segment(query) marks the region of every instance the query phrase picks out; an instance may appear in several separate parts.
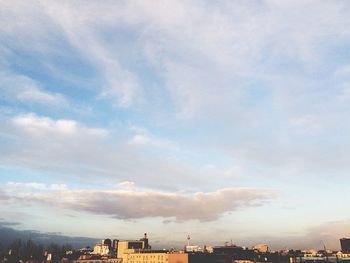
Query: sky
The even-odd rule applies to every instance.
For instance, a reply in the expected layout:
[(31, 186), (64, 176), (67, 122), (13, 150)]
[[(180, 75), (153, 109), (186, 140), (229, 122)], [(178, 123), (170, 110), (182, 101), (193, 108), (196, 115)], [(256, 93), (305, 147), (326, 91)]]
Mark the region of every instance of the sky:
[(122, 1), (4, 1), (0, 2), (0, 210), (2, 225), (9, 221), (17, 229), (96, 238), (141, 238), (146, 231), (153, 246), (183, 246), (189, 233), (193, 244), (222, 245), (227, 241), (246, 246), (265, 242), (273, 248), (339, 248), (339, 237), (350, 236), (350, 211), (347, 206), (349, 198), (350, 142), (350, 3), (346, 1)]

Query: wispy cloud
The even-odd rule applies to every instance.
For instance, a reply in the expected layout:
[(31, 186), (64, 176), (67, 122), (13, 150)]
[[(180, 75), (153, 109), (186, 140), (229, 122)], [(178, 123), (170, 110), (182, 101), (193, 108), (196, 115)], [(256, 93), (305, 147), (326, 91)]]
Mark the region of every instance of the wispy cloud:
[(305, 133), (314, 133), (319, 132), (322, 128), (322, 124), (321, 120), (318, 119), (313, 116), (309, 115), (305, 115), (307, 116), (296, 117), (289, 120), (289, 122), (290, 126), (298, 132)]
[(11, 189), (11, 191), (23, 191), (27, 190), (40, 191), (51, 191), (56, 190), (56, 191), (60, 190), (64, 190), (68, 187), (64, 184), (47, 184), (32, 182), (28, 183), (14, 182), (9, 182), (7, 183), (6, 184), (6, 189)]
[[(88, 10), (84, 7), (78, 15), (77, 10), (72, 4), (67, 2), (63, 5), (49, 4), (42, 3), (43, 11), (51, 18), (53, 23), (61, 29), (68, 41), (74, 47), (93, 64), (104, 78), (105, 83), (102, 87), (101, 95), (108, 97), (112, 96), (117, 99), (116, 104), (122, 107), (126, 107), (130, 106), (138, 95), (139, 84), (135, 75), (125, 67), (122, 66), (119, 57), (119, 52), (100, 38), (99, 34), (95, 31), (99, 29), (99, 23), (93, 22), (91, 15), (87, 15)], [(96, 14), (104, 10), (96, 9)], [(60, 10), (61, 15), (57, 15), (57, 10)]]
[(8, 198), (9, 198), (5, 192), (6, 191), (4, 191), (0, 189), (0, 200), (8, 200)]
[(69, 104), (66, 98), (62, 94), (49, 92), (41, 88), (37, 82), (30, 78), (22, 75), (18, 75), (11, 73), (4, 73), (4, 72), (0, 74), (0, 91), (2, 95), (2, 100), (8, 100), (16, 103), (20, 102), (28, 104), (35, 103), (50, 106), (63, 107), (67, 107)]
[(131, 189), (135, 188), (135, 183), (133, 182), (128, 181), (124, 181), (122, 182), (117, 184), (118, 187), (126, 188), (127, 189)]
[(179, 149), (178, 145), (174, 142), (166, 139), (158, 138), (149, 134), (148, 132), (144, 132), (142, 133), (136, 134), (127, 142), (131, 145), (138, 146), (147, 146), (172, 150), (177, 150)]
[[(288, 1), (281, 3), (270, 1), (259, 4), (251, 3), (221, 2), (213, 6), (209, 3), (175, 1), (167, 3), (155, 2), (151, 4), (134, 1), (121, 3), (88, 3), (72, 2), (31, 4), (15, 3), (14, 8), (4, 7), (4, 13), (9, 10), (2, 20), (4, 26), (9, 19), (23, 21), (10, 27), (6, 26), (2, 27), (6, 34), (12, 37), (19, 32), (22, 43), (31, 38), (26, 32), (36, 27), (35, 36), (41, 36), (40, 45), (44, 51), (57, 48), (51, 44), (56, 37), (55, 32), (92, 65), (100, 73), (100, 95), (107, 97), (116, 97), (118, 106), (130, 107), (140, 103), (151, 103), (155, 91), (144, 77), (144, 71), (161, 80), (162, 92), (170, 96), (175, 106), (175, 115), (187, 118), (213, 113), (224, 115), (228, 113), (239, 116), (244, 111), (253, 110), (246, 108), (245, 102), (249, 97), (247, 86), (252, 78), (266, 87), (266, 92), (279, 100), (287, 101), (280, 95), (283, 91), (284, 77), (299, 78), (310, 73), (311, 68), (320, 69), (324, 55), (330, 47), (349, 42), (350, 36), (347, 30), (349, 19), (345, 14), (349, 7), (343, 2), (314, 4), (312, 1), (307, 3)], [(29, 41), (27, 49), (36, 49), (37, 43)], [(305, 86), (301, 91), (303, 96), (308, 94), (309, 89)], [(301, 75), (298, 71), (299, 67), (307, 69)], [(283, 80), (276, 83), (274, 77)], [(308, 33), (303, 30), (306, 24)]]

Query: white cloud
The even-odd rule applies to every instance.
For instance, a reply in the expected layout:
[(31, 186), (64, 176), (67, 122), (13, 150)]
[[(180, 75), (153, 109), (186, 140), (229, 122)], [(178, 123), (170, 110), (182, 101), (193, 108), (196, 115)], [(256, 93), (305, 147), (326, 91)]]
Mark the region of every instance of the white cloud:
[(130, 141), (131, 144), (142, 145), (146, 144), (150, 142), (150, 138), (146, 135), (135, 135)]
[(62, 191), (67, 189), (67, 186), (64, 184), (46, 184), (33, 182), (29, 183), (12, 182), (8, 182), (6, 185), (7, 192), (8, 191), (26, 191), (30, 190), (51, 191)]
[(131, 132), (136, 133), (128, 140), (128, 144), (132, 146), (144, 146), (167, 150), (178, 151), (180, 150), (180, 148), (176, 143), (176, 142), (166, 139), (158, 137), (150, 133), (146, 128), (142, 127), (134, 126), (132, 126), (129, 128)]
[(117, 186), (120, 187), (128, 189), (131, 189), (135, 188), (135, 183), (133, 182), (128, 181), (125, 181), (118, 183)]
[(41, 91), (37, 89), (31, 89), (23, 91), (19, 94), (18, 94), (17, 98), (22, 101), (32, 101), (42, 103), (55, 104), (61, 101), (62, 102), (63, 101), (63, 97), (62, 96), (54, 95)]
[(53, 120), (47, 117), (40, 117), (33, 114), (27, 114), (21, 115), (15, 117), (12, 121), (14, 125), (24, 131), (34, 135), (44, 136), (47, 135), (51, 136), (55, 134), (59, 135), (68, 136), (79, 136), (84, 135), (100, 137), (105, 137), (109, 134), (105, 129), (97, 128), (88, 128), (81, 125), (73, 120), (67, 120), (63, 119), (59, 120)]
[[(292, 67), (292, 71), (302, 68), (308, 69), (312, 68), (317, 69), (322, 66), (329, 47), (338, 43), (349, 42), (350, 35), (347, 29), (349, 21), (346, 11), (348, 7), (346, 2), (305, 2), (285, 1), (281, 3), (277, 1), (268, 1), (260, 4), (252, 3), (221, 2), (214, 5), (210, 3), (179, 1), (146, 3), (138, 1), (132, 1), (113, 3), (91, 3), (71, 2), (28, 4), (16, 2), (3, 6), (4, 18), (0, 21), (4, 26), (9, 20), (21, 21), (13, 25), (2, 27), (8, 36), (21, 35), (26, 40), (31, 39), (29, 48), (38, 44), (27, 34), (35, 28), (34, 35), (44, 40), (40, 42), (40, 49), (51, 49), (54, 37), (51, 32), (57, 32), (67, 41), (99, 71), (105, 82), (102, 86), (101, 95), (106, 97), (117, 96), (119, 106), (130, 107), (141, 101), (151, 103), (153, 94), (148, 84), (140, 85), (143, 78), (136, 65), (145, 65), (155, 77), (164, 80), (164, 86), (171, 95), (180, 117), (192, 117), (202, 114), (215, 113), (237, 117), (245, 111), (244, 99), (247, 91), (244, 83), (252, 79), (260, 81), (266, 74), (278, 77), (288, 77), (282, 67)], [(267, 92), (280, 94), (276, 89), (270, 88), (274, 83), (266, 82)], [(306, 87), (303, 93), (307, 94)], [(277, 86), (283, 86), (283, 82)]]
[(172, 150), (177, 150), (179, 149), (177, 145), (173, 142), (169, 140), (158, 138), (151, 136), (147, 134), (136, 134), (129, 140), (129, 144), (137, 146), (149, 146), (158, 148), (162, 148)]
[(37, 82), (30, 78), (22, 75), (18, 75), (11, 73), (0, 73), (0, 91), (2, 95), (2, 99), (5, 99), (16, 102), (28, 103), (32, 103), (43, 104), (49, 106), (55, 106), (64, 107), (68, 106), (68, 102), (62, 94), (53, 93), (43, 90)]
[[(245, 90), (243, 83), (250, 79), (258, 79), (267, 73), (277, 76), (285, 76), (285, 72), (278, 66), (282, 61), (286, 66), (297, 65), (307, 67), (318, 67), (322, 59), (324, 47), (321, 43), (330, 36), (338, 35), (337, 41), (349, 41), (349, 35), (346, 29), (348, 18), (344, 16), (342, 3), (317, 5), (313, 2), (304, 3), (292, 1), (282, 4), (274, 1), (266, 2), (260, 5), (248, 3), (236, 3), (224, 2), (214, 7), (210, 5), (177, 1), (164, 5), (130, 4), (136, 13), (140, 8), (143, 12), (141, 16), (126, 15), (133, 23), (141, 23), (146, 29), (143, 35), (149, 60), (157, 66), (159, 74), (165, 79), (167, 86), (180, 110), (181, 116), (193, 116), (202, 113), (215, 112), (232, 114), (241, 107), (244, 101), (241, 97)], [(304, 28), (306, 24), (308, 28), (306, 35)], [(268, 87), (272, 83), (263, 83)], [(307, 93), (306, 89), (301, 93)]]
[[(283, 126), (292, 126), (296, 130), (308, 133), (319, 128), (316, 122), (319, 118), (315, 113), (335, 110), (337, 106), (329, 96), (329, 87), (313, 77), (325, 65), (332, 48), (349, 42), (347, 2), (321, 2), (268, 1), (261, 4), (224, 2), (217, 4), (181, 1), (148, 3), (136, 1), (120, 3), (90, 3), (70, 2), (30, 4), (12, 1), (2, 6), (3, 17), (0, 21), (4, 26), (9, 21), (20, 21), (1, 28), (7, 37), (18, 36), (18, 43), (26, 43), (26, 50), (35, 49), (50, 50), (55, 39), (51, 32), (58, 32), (59, 36), (69, 43), (101, 73), (106, 85), (101, 92), (106, 95), (113, 93), (117, 95), (120, 105), (129, 106), (134, 109), (138, 96), (152, 104), (152, 96), (157, 95), (148, 84), (140, 85), (139, 80), (145, 80), (143, 74), (160, 81), (159, 88), (163, 92), (160, 99), (181, 117), (210, 120), (210, 125), (203, 125), (207, 137), (215, 136), (213, 147), (204, 150), (223, 148), (235, 149), (238, 158), (250, 164), (265, 162), (270, 165), (283, 163), (298, 156), (315, 166), (316, 161), (309, 157), (305, 146), (295, 145), (292, 150), (286, 150), (293, 139)], [(84, 156), (89, 164), (98, 164), (101, 170), (111, 172), (111, 160), (122, 158), (113, 149), (102, 150), (105, 146), (94, 145), (93, 149), (98, 151), (103, 157), (87, 158), (88, 153), (79, 150), (78, 156)], [(162, 148), (178, 146), (175, 142), (137, 131), (129, 143)], [(23, 98), (51, 101), (51, 94), (44, 95), (35, 90)], [(75, 130), (73, 122), (60, 123), (58, 131), (62, 132), (65, 123), (67, 132)], [(129, 152), (138, 150), (128, 148), (126, 152), (143, 164), (141, 153)], [(187, 169), (171, 167), (173, 173), (189, 173)], [(347, 71), (346, 66), (333, 76), (344, 75)], [(282, 142), (280, 146), (272, 147), (276, 138)], [(298, 118), (303, 115), (314, 116), (312, 120)], [(60, 147), (51, 145), (55, 154)], [(208, 126), (215, 127), (215, 132), (210, 133)], [(274, 133), (261, 139), (261, 134)], [(262, 94), (255, 94), (256, 86)], [(250, 140), (256, 145), (250, 149)], [(158, 172), (167, 173), (162, 167)], [(173, 101), (167, 100), (169, 93)], [(343, 111), (343, 118), (349, 113)]]
[[(99, 9), (95, 9), (96, 13), (91, 13), (83, 4), (79, 9), (71, 3), (67, 2), (63, 4), (52, 4), (41, 3), (45, 14), (51, 17), (53, 23), (61, 29), (70, 43), (96, 67), (105, 80), (105, 85), (102, 89), (101, 95), (107, 97), (118, 97), (118, 106), (125, 107), (130, 106), (134, 101), (138, 95), (139, 84), (135, 75), (129, 70), (121, 65), (119, 57), (119, 52), (114, 47), (107, 44), (96, 33), (99, 27), (99, 23), (92, 16), (101, 14)], [(88, 5), (91, 9), (95, 6)], [(106, 6), (106, 11), (111, 7)]]
[[(39, 203), (70, 209), (84, 211), (96, 214), (103, 214), (122, 219), (135, 219), (149, 217), (173, 218), (177, 220), (188, 220), (211, 221), (216, 219), (227, 212), (243, 209), (248, 206), (253, 206), (260, 205), (274, 197), (274, 193), (269, 190), (249, 188), (226, 188), (211, 192), (200, 192), (185, 195), (178, 193), (157, 192), (149, 190), (108, 190), (104, 191), (92, 190), (72, 190), (50, 186), (45, 186), (41, 184), (30, 184), (24, 186), (42, 189), (42, 185), (47, 190), (52, 190), (48, 193), (44, 192), (42, 193), (26, 191), (26, 187), (21, 189), (15, 183), (10, 183), (7, 192), (8, 196), (13, 200), (22, 202)], [(14, 190), (12, 186), (18, 187)]]
[[(84, 63), (79, 87), (94, 87), (100, 95), (97, 99), (109, 98), (121, 107), (127, 107), (117, 112), (103, 112), (104, 122), (111, 126), (121, 116), (128, 121), (140, 120), (143, 125), (157, 129), (164, 123), (170, 126), (158, 133), (134, 126), (131, 134), (117, 129), (113, 131), (83, 124), (73, 119), (58, 119), (30, 114), (19, 115), (9, 120), (4, 117), (0, 126), (0, 135), (3, 142), (0, 148), (0, 162), (2, 166), (34, 170), (43, 174), (58, 174), (64, 177), (84, 179), (91, 184), (97, 181), (103, 185), (108, 180), (120, 183), (119, 187), (130, 190), (133, 201), (140, 195), (147, 200), (154, 198), (187, 203), (204, 209), (195, 213), (197, 218), (214, 218), (232, 208), (229, 204), (216, 213), (206, 212), (200, 200), (226, 196), (218, 189), (237, 183), (237, 173), (249, 184), (270, 184), (285, 187), (283, 175), (292, 175), (307, 183), (317, 178), (316, 183), (342, 174), (346, 180), (350, 166), (348, 108), (349, 89), (348, 80), (349, 66), (341, 64), (348, 59), (343, 48), (349, 45), (349, 6), (347, 2), (286, 1), (242, 2), (222, 1), (218, 3), (194, 1), (145, 2), (132, 1), (96, 3), (98, 2), (61, 1), (57, 3), (10, 1), (0, 6), (0, 53), (3, 58), (1, 68), (21, 69), (39, 63), (55, 68), (55, 61), (67, 62), (63, 57), (73, 55), (72, 59)], [(3, 100), (20, 102), (24, 104), (67, 105), (67, 99), (46, 85), (53, 80), (49, 70), (40, 83), (24, 76), (3, 75), (0, 89)], [(205, 190), (214, 191), (201, 196), (140, 191), (136, 191), (132, 182), (155, 189), (194, 191)], [(102, 191), (102, 195), (113, 200), (126, 200), (124, 193)], [(126, 218), (130, 211), (113, 203), (109, 206)], [(72, 73), (68, 67), (55, 74), (66, 81), (64, 76)], [(103, 212), (95, 203), (87, 202), (86, 209)], [(85, 78), (91, 68), (93, 83)], [(97, 111), (101, 110), (99, 102), (90, 106)], [(163, 209), (161, 213), (165, 217), (171, 214)], [(88, 118), (87, 122), (92, 123), (97, 118)], [(31, 187), (44, 188), (49, 186), (32, 185)], [(212, 163), (210, 167), (203, 167), (203, 163)], [(73, 190), (71, 198), (79, 198)], [(185, 155), (187, 148), (194, 154)], [(178, 219), (187, 217), (179, 212)], [(22, 52), (30, 58), (26, 62)], [(62, 47), (70, 49), (69, 55)], [(155, 215), (154, 209), (146, 206)]]
[(237, 166), (233, 166), (229, 169), (224, 172), (224, 175), (228, 177), (238, 177), (242, 175), (242, 171), (243, 171), (242, 167), (235, 165)]
[(0, 201), (7, 201), (9, 198), (5, 192), (4, 190), (0, 189)]
[(305, 133), (315, 133), (321, 130), (322, 129), (322, 125), (321, 120), (317, 118), (314, 116), (309, 115), (305, 115), (305, 116), (298, 117), (290, 119), (288, 124), (298, 132)]
[(335, 77), (349, 77), (350, 73), (350, 65), (348, 64), (342, 66), (337, 69), (336, 70), (334, 73)]
[[(4, 119), (4, 125), (0, 126), (0, 135), (8, 140), (8, 144), (0, 150), (0, 165), (47, 172), (51, 174), (59, 174), (63, 176), (74, 175), (79, 178), (93, 178), (97, 177), (111, 178), (115, 181), (134, 181), (143, 186), (167, 189), (178, 189), (185, 185), (190, 189), (199, 187), (197, 178), (201, 177), (200, 184), (206, 184), (210, 179), (211, 175), (202, 169), (196, 169), (187, 163), (170, 158), (169, 148), (173, 145), (152, 137), (146, 148), (127, 143), (119, 133), (114, 131), (112, 135), (110, 130), (86, 126), (74, 120), (62, 119), (57, 120), (32, 114), (17, 115), (10, 119)], [(162, 150), (153, 154), (147, 153), (149, 147)], [(166, 180), (159, 180), (159, 178), (166, 178)]]

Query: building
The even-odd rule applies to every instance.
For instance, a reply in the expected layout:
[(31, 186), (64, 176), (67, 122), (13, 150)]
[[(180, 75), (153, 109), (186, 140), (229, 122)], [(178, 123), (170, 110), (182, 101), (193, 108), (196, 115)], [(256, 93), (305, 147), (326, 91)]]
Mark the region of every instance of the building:
[(144, 238), (143, 238), (139, 240), (130, 240), (120, 241), (116, 242), (117, 246), (116, 252), (117, 258), (122, 258), (124, 253), (131, 253), (142, 250), (148, 250), (152, 247), (149, 246), (147, 235), (145, 232), (144, 237)]
[(185, 247), (185, 251), (188, 252), (202, 252), (202, 248), (197, 245), (188, 245), (186, 246)]
[(122, 263), (122, 261), (121, 259), (113, 258), (104, 259), (91, 257), (89, 258), (82, 258), (75, 260), (70, 261), (68, 262), (77, 263)]
[(112, 242), (111, 239), (107, 239), (109, 238), (102, 240), (102, 244), (107, 245), (109, 248), (110, 250), (112, 246)]
[(94, 247), (92, 254), (104, 256), (109, 255), (110, 249), (110, 248), (108, 244), (100, 243), (98, 245), (97, 243)]
[(268, 245), (264, 244), (259, 244), (254, 246), (253, 245), (253, 250), (260, 253), (266, 253), (270, 250), (269, 249)]
[(145, 233), (143, 238), (139, 240), (133, 240), (117, 241), (113, 243), (117, 246), (116, 252), (117, 258), (122, 260), (122, 263), (187, 263), (189, 262), (187, 253), (179, 252), (170, 252), (166, 250), (151, 250), (151, 246), (149, 244), (147, 234)]
[(187, 253), (174, 252), (162, 251), (140, 251), (138, 252), (126, 251), (123, 255), (122, 262), (125, 263), (187, 263), (189, 262)]
[(340, 240), (341, 248), (342, 252), (348, 254), (350, 254), (350, 238), (341, 238)]

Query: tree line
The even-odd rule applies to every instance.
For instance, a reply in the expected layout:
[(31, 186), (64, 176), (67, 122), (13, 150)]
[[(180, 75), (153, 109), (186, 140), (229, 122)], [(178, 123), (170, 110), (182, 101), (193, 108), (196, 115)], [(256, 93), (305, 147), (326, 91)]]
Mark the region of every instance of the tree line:
[(2, 262), (6, 259), (8, 263), (16, 263), (21, 261), (24, 262), (41, 262), (46, 261), (48, 253), (52, 255), (52, 261), (58, 261), (62, 259), (65, 255), (67, 250), (73, 250), (72, 246), (68, 244), (64, 245), (60, 245), (53, 243), (48, 244), (50, 245), (45, 246), (41, 244), (36, 243), (31, 240), (23, 241), (19, 239), (12, 241), (5, 249), (0, 241), (0, 261)]

